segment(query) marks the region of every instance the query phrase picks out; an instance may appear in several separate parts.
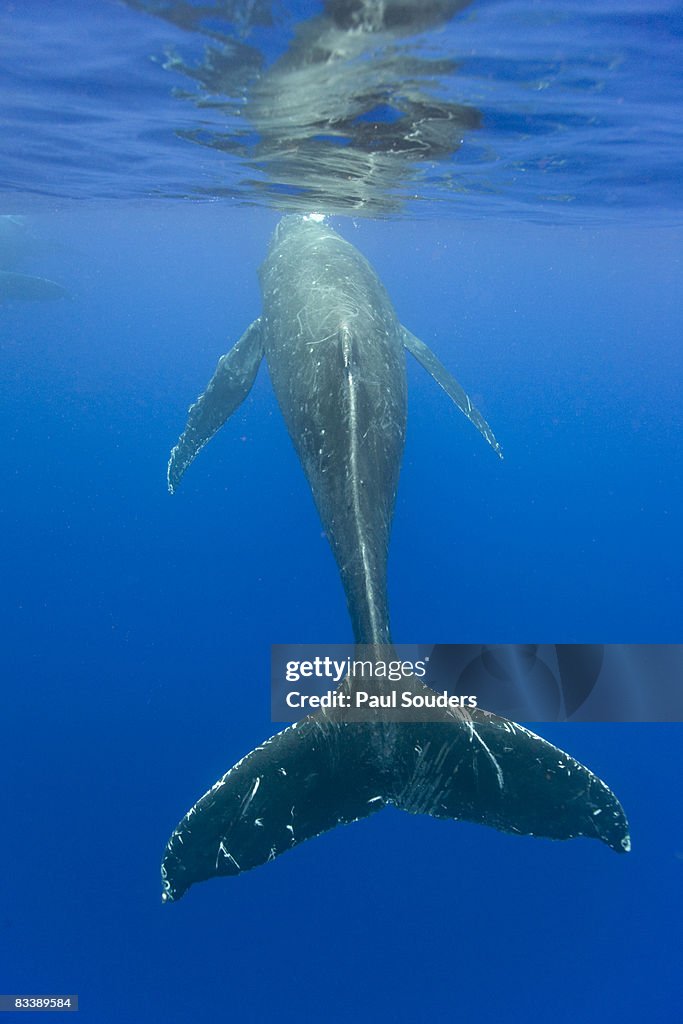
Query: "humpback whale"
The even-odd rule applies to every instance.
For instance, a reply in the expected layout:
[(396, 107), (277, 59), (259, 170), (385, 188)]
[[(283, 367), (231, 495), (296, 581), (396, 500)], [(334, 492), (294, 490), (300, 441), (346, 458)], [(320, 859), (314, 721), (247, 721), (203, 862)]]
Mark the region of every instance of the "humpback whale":
[[(387, 551), (406, 428), (405, 349), (430, 373), (499, 455), (501, 450), (492, 430), (459, 384), (424, 343), (400, 323), (384, 287), (365, 258), (327, 224), (313, 216), (287, 216), (277, 226), (260, 273), (263, 311), (220, 362), (205, 392), (190, 409), (186, 428), (172, 452), (168, 467), (168, 487), (173, 493), (193, 459), (247, 396), (263, 357), (267, 362), (278, 403), (305, 472), (340, 571), (357, 644), (371, 645), (379, 655), (391, 651), (386, 585)], [(190, 809), (169, 838), (162, 864), (162, 899), (175, 902), (196, 882), (253, 868), (338, 824), (354, 821), (392, 805), (409, 812), (482, 823), (508, 832), (562, 839), (584, 836), (598, 838), (620, 853), (631, 849), (626, 816), (612, 791), (583, 765), (523, 727), (481, 710), (410, 713), (411, 720), (377, 710), (370, 720), (358, 721), (339, 707), (318, 711), (273, 737), (240, 760)], [(407, 684), (415, 693), (428, 691), (414, 676)], [(341, 686), (352, 693), (357, 681), (349, 676)]]
[(248, 395), (260, 364), (265, 356), (279, 406), (307, 477), (342, 577), (356, 642), (364, 645), (389, 642), (386, 578), (388, 542), (404, 444), (407, 413), (404, 348), (410, 352), (437, 381), (500, 456), (502, 451), (491, 429), (460, 385), (422, 341), (400, 324), (385, 288), (361, 253), (326, 224), (310, 216), (289, 215), (277, 225), (260, 277), (264, 309), (229, 353), (221, 358), (206, 391), (190, 409), (186, 429), (173, 449), (168, 467), (168, 487), (173, 494), (192, 460)]
[(49, 279), (7, 271), (0, 270), (0, 302), (13, 300), (32, 301), (46, 301), (66, 297), (68, 293), (63, 286)]
[(16, 272), (14, 268), (30, 254), (33, 241), (26, 230), (24, 219), (20, 216), (5, 214), (0, 216), (0, 302), (13, 300), (42, 301), (65, 297), (68, 291), (59, 284), (49, 279)]

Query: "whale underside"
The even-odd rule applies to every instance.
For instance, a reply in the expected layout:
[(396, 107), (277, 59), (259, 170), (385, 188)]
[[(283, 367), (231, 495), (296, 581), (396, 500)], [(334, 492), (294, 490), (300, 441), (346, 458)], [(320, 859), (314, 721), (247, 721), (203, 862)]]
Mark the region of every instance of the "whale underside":
[(260, 274), (264, 310), (220, 362), (204, 394), (190, 407), (186, 428), (172, 452), (168, 467), (168, 487), (173, 494), (194, 458), (248, 395), (261, 362), (265, 358), (279, 406), (309, 483), (344, 586), (355, 639), (359, 643), (385, 643), (389, 637), (386, 575), (389, 538), (405, 438), (407, 414), (406, 350), (427, 370), (500, 456), (501, 450), (492, 430), (459, 383), (422, 341), (400, 323), (384, 286), (363, 256), (327, 224), (308, 217), (287, 216), (278, 224)]
[[(173, 450), (168, 467), (168, 487), (173, 493), (196, 455), (245, 399), (265, 357), (278, 402), (308, 481), (342, 578), (356, 643), (391, 652), (386, 583), (387, 552), (407, 422), (405, 350), (432, 375), (499, 456), (502, 452), (491, 428), (460, 385), (425, 344), (400, 323), (386, 291), (368, 262), (328, 225), (309, 217), (289, 216), (278, 224), (260, 275), (264, 310), (223, 358), (205, 392), (190, 409), (186, 428)], [(564, 752), (520, 726), (481, 710), (431, 712), (423, 718), (390, 720), (380, 711), (372, 721), (353, 721), (345, 711), (330, 708), (312, 714), (246, 755), (191, 808), (170, 837), (162, 864), (163, 898), (176, 901), (196, 882), (253, 868), (338, 824), (351, 822), (392, 805), (412, 813), (473, 821), (513, 833), (563, 839), (585, 836), (600, 839), (619, 853), (631, 849), (626, 818), (617, 798), (601, 780)], [(351, 694), (357, 684), (349, 677), (342, 684)], [(423, 685), (413, 677), (408, 684), (416, 691)]]

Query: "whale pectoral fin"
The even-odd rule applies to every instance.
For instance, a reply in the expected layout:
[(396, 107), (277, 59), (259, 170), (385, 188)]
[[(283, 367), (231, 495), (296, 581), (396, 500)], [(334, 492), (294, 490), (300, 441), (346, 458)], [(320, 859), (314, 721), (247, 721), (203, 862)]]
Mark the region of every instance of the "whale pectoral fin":
[(617, 852), (626, 853), (631, 847), (626, 816), (620, 803), (607, 785), (586, 767), (550, 743), (516, 723), (479, 710), (462, 717), (460, 727), (448, 722), (413, 723), (403, 726), (396, 755), (403, 768), (396, 778), (392, 802), (408, 812), (480, 823), (510, 833), (564, 840), (581, 836), (599, 839)]
[(246, 398), (253, 384), (263, 355), (263, 344), (260, 318), (253, 322), (240, 339), (228, 353), (220, 358), (217, 368), (206, 390), (190, 408), (186, 428), (171, 452), (167, 475), (169, 492), (174, 493), (184, 473), (200, 451)]
[(403, 339), (405, 347), (444, 390), (460, 409), (477, 428), (501, 459), (503, 458), (502, 450), (491, 428), (459, 383), (434, 354), (423, 342), (403, 326)]
[(177, 901), (192, 884), (217, 876), (235, 875), (265, 863), (303, 842), (340, 824), (349, 823), (381, 809), (385, 805), (375, 781), (377, 773), (372, 752), (372, 727), (365, 724), (333, 724), (319, 712), (271, 738), (242, 759), (193, 806), (173, 833), (167, 845), (161, 867), (164, 901)]

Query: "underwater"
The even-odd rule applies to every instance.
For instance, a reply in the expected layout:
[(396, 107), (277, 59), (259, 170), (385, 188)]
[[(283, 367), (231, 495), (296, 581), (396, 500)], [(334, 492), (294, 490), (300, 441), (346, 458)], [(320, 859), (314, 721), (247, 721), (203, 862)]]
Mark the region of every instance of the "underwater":
[(76, 1012), (91, 1022), (441, 1021), (672, 1022), (681, 1018), (683, 621), (682, 579), (683, 9), (668, 0), (103, 0), (0, 0), (0, 292), (2, 789), (0, 1011)]

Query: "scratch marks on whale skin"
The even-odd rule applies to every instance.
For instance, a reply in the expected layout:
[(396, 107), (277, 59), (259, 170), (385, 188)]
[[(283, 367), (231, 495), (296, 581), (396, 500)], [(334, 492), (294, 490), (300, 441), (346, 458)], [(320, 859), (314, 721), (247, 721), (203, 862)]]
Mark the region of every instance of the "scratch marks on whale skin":
[(435, 808), (443, 805), (449, 790), (453, 773), (446, 771), (446, 764), (451, 747), (448, 743), (442, 744), (433, 757), (431, 751), (432, 745), (428, 742), (423, 745), (417, 744), (414, 749), (417, 756), (413, 772), (407, 785), (390, 801), (409, 813), (420, 814), (432, 814)]
[[(479, 733), (478, 729), (470, 719), (466, 719), (467, 726), (470, 732), (470, 743), (474, 742), (475, 738), (483, 749), (491, 763), (494, 767), (496, 772), (496, 778), (499, 789), (502, 791), (504, 787), (504, 779), (502, 770), (497, 759)], [(475, 759), (475, 771), (477, 767), (477, 763)]]
[(250, 790), (247, 795), (243, 800), (240, 810), (240, 818), (244, 817), (248, 808), (255, 796), (259, 788), (261, 781), (261, 776), (257, 776)]
[(216, 871), (219, 871), (219, 866), (221, 862), (221, 857), (231, 862), (236, 869), (237, 872), (241, 871), (240, 865), (233, 855), (228, 851), (225, 845), (225, 840), (222, 839), (219, 844), (215, 867)]

